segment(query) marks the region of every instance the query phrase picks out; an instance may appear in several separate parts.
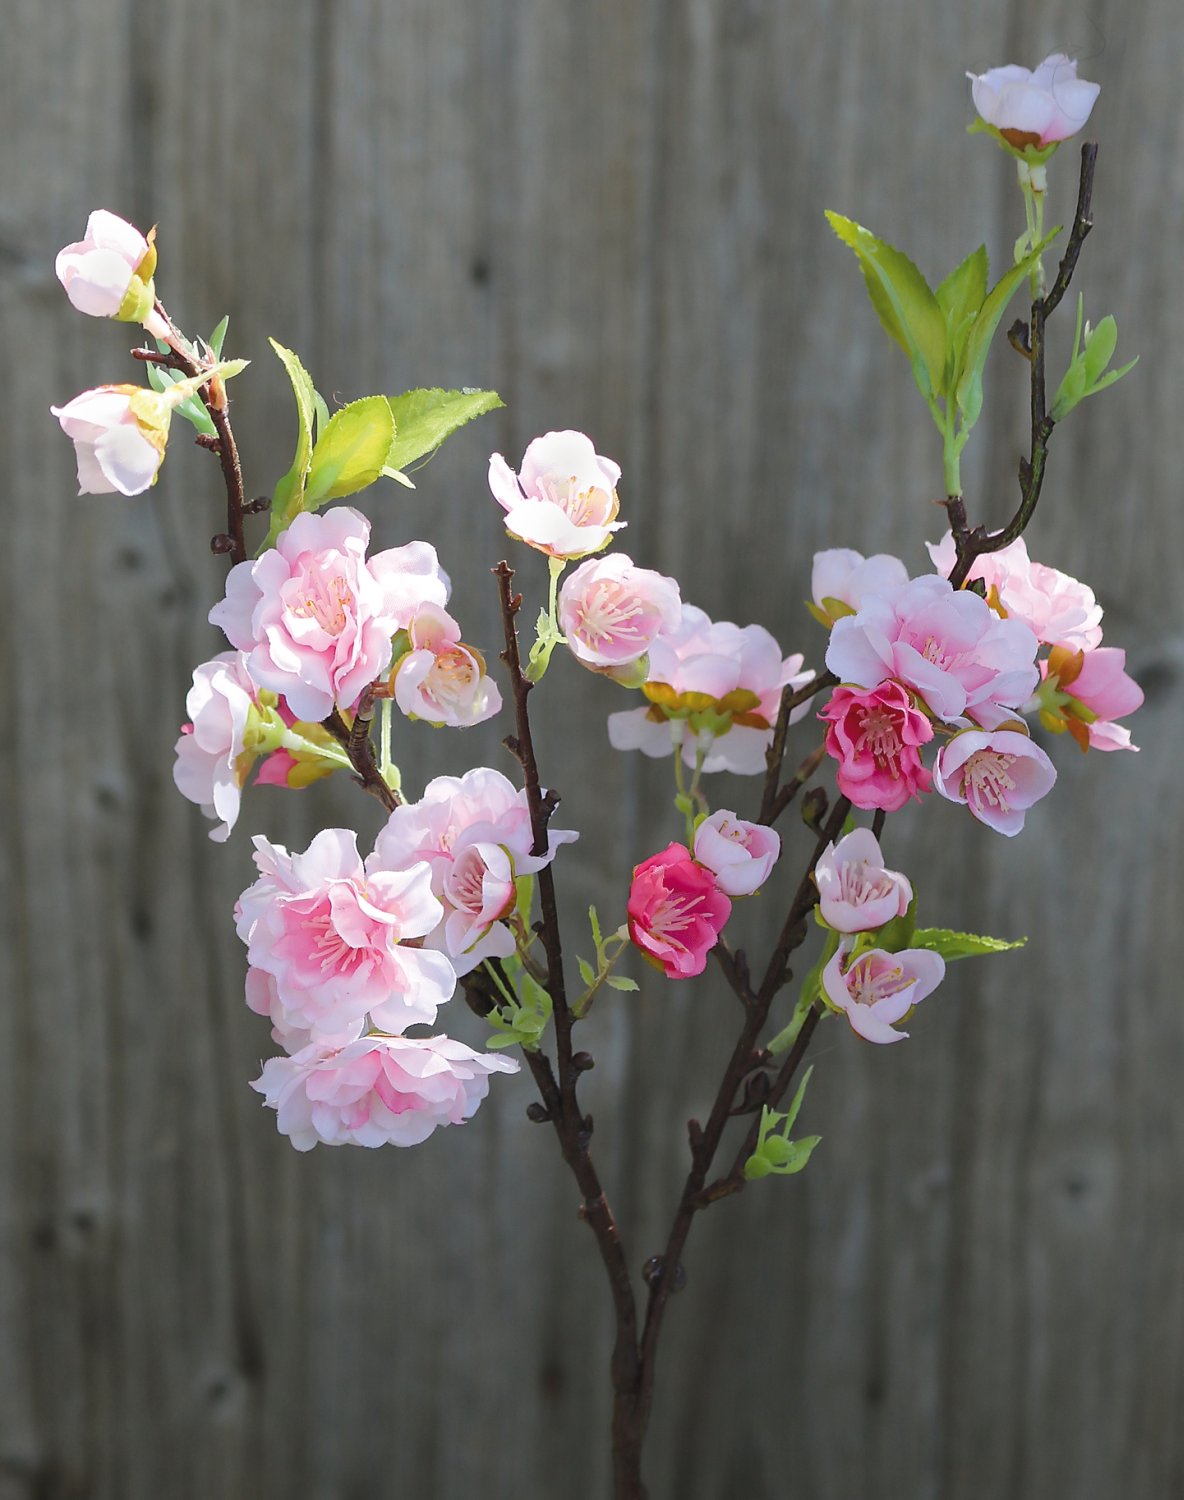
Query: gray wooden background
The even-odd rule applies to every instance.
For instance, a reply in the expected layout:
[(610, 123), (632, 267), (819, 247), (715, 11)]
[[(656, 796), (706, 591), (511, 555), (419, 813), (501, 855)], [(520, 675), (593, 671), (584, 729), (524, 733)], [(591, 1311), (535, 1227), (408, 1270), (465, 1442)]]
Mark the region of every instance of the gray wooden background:
[[(1179, 278), (1184, 215), (1183, 14), (1175, 0), (1062, 3), (835, 0), (157, 0), (5, 0), (0, 48), (0, 409), (4, 414), (0, 1084), (0, 1500), (373, 1500), (606, 1495), (607, 1296), (550, 1135), (525, 1121), (526, 1080), (503, 1080), (475, 1122), (411, 1152), (292, 1152), (250, 1089), (267, 1029), (240, 1002), (243, 958), (229, 919), (256, 829), (301, 847), (317, 823), (376, 820), (349, 786), (250, 795), (236, 836), (221, 848), (171, 786), (171, 751), (191, 667), (220, 646), (204, 619), (222, 572), (205, 548), (220, 505), (216, 466), (178, 437), (150, 497), (75, 499), (71, 451), (45, 411), (90, 383), (130, 378), (125, 330), (72, 315), (52, 273), (52, 256), (100, 205), (159, 228), (161, 295), (195, 333), (231, 312), (230, 351), (254, 359), (234, 407), (251, 491), (266, 491), (291, 459), (293, 410), (265, 334), (292, 345), (337, 398), (432, 383), (496, 386), (508, 409), (449, 445), (410, 494), (374, 495), (383, 545), (424, 534), (439, 543), (470, 639), (496, 647), (491, 565), (505, 550), (483, 463), (555, 425), (584, 428), (622, 464), (623, 546), (717, 616), (760, 621), (817, 663), (824, 641), (801, 607), (816, 546), (898, 550), (918, 571), (941, 522), (936, 434), (821, 213), (834, 206), (908, 246), (934, 281), (985, 235), (997, 264), (1023, 225), (1010, 162), (963, 130), (971, 117), (963, 71), (1068, 48), (1101, 84), (1096, 228), (1079, 271), (1091, 315), (1115, 311), (1138, 372), (1057, 434), (1032, 551), (1093, 583), (1147, 693), (1137, 756), (1088, 757), (1058, 741), (1059, 787), (1011, 843), (939, 803), (890, 821), (887, 850), (917, 880), (930, 919), (1034, 938), (1026, 953), (954, 971), (898, 1049), (865, 1048), (836, 1022), (824, 1028), (804, 1122), (825, 1141), (802, 1179), (768, 1182), (709, 1213), (690, 1242), (688, 1291), (672, 1309), (649, 1469), (655, 1500), (1046, 1500), (1184, 1496), (1184, 1011), (1180, 986), (1184, 307)], [(587, 1031), (599, 1063), (585, 1091), (635, 1266), (657, 1249), (685, 1163), (683, 1120), (706, 1107), (736, 1004), (717, 984), (669, 988), (654, 977), (641, 995), (602, 1002)], [(667, 766), (608, 756), (602, 721), (617, 692), (560, 661), (542, 695), (544, 772), (586, 840), (559, 868), (569, 907), (621, 905), (627, 866), (673, 836)], [(999, 520), (1010, 510), (1024, 426), (1023, 372), (1003, 348), (965, 472), (973, 512)], [(418, 726), (404, 736), (408, 783), (482, 759), (508, 767), (493, 727), (460, 738)], [(1076, 152), (1055, 162), (1054, 214), (1071, 213)], [(526, 584), (542, 587), (539, 560), (519, 555)]]

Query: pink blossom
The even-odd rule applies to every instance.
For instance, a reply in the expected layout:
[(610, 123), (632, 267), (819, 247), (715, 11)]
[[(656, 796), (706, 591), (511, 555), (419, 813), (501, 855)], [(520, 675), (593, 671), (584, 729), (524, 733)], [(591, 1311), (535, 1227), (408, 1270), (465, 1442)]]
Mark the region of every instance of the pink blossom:
[(603, 549), (614, 532), (626, 524), (615, 520), (618, 510), (616, 486), (621, 474), (618, 464), (597, 454), (589, 437), (577, 431), (558, 431), (536, 438), (528, 446), (517, 476), (499, 453), (490, 457), (489, 482), (492, 493), (507, 513), (506, 528), (510, 535), (555, 558), (572, 559)]
[(878, 842), (869, 828), (857, 828), (834, 844), (830, 843), (815, 864), (814, 878), (820, 897), (819, 906), (822, 917), (833, 930), (847, 934), (874, 930), (905, 914), (913, 897), (912, 885), (904, 875), (886, 868)]
[(838, 762), (837, 779), (840, 790), (857, 808), (898, 811), (909, 800), (931, 790), (931, 776), (921, 762), (920, 747), (933, 739), (933, 728), (927, 716), (916, 707), (908, 691), (898, 682), (887, 681), (866, 692), (842, 686), (835, 689), (819, 717), (828, 722), (826, 752)]
[(386, 1144), (406, 1146), (423, 1142), (437, 1127), (469, 1120), (488, 1093), (490, 1074), (517, 1072), (518, 1064), (505, 1056), (479, 1053), (444, 1035), (410, 1039), (404, 1036), (366, 1035), (339, 1046), (310, 1045), (290, 1057), (271, 1058), (252, 1085), (277, 1112), (277, 1127), (300, 1152), (318, 1144), (375, 1147)]
[(700, 822), (694, 834), (693, 851), (695, 860), (714, 875), (718, 888), (731, 898), (753, 894), (763, 885), (780, 854), (780, 836), (766, 825), (744, 821), (729, 811), (720, 810)]
[(982, 119), (1001, 133), (1012, 147), (1048, 147), (1068, 138), (1084, 128), (1100, 91), (1100, 86), (1077, 78), (1077, 62), (1060, 53), (1048, 56), (1034, 71), (1013, 64), (992, 69), (981, 75), (966, 74), (971, 80), (974, 105)]
[(1011, 838), (1022, 829), (1027, 809), (1049, 792), (1056, 780), (1056, 771), (1048, 756), (1023, 733), (1016, 730), (1001, 730), (989, 733), (972, 730), (959, 733), (940, 750), (934, 769), (934, 788), (947, 799), (965, 804), (977, 819)]
[(1028, 699), (1040, 676), (1034, 663), (1038, 644), (1031, 630), (1019, 620), (1001, 620), (977, 594), (953, 589), (946, 578), (929, 575), (917, 578), (890, 595), (869, 597), (857, 614), (840, 619), (833, 628), (826, 656), (827, 667), (845, 683), (869, 689), (892, 677), (915, 691), (937, 718), (950, 721), (967, 714), (976, 719), (998, 722), (1000, 717), (1014, 717), (1016, 706)]
[(103, 209), (91, 212), (83, 240), (67, 246), (56, 257), (55, 271), (73, 307), (88, 315), (143, 323), (155, 336), (163, 338), (168, 331), (166, 322), (154, 311), (153, 275), (157, 257), (152, 240), (126, 221)]
[(110, 385), (84, 391), (62, 407), (49, 408), (68, 437), (74, 442), (80, 494), (120, 493), (128, 497), (141, 493), (154, 484), (164, 456), (168, 424), (167, 413), (158, 411), (156, 394), (134, 385)]
[[(880, 554), (865, 558), (859, 551), (838, 548), (820, 551), (814, 554), (812, 577), (812, 594), (815, 607), (830, 622), (847, 612), (857, 612), (867, 598), (892, 592), (908, 582), (908, 573), (902, 561), (892, 555)], [(846, 607), (836, 613), (831, 607), (836, 603)]]
[[(1013, 617), (1028, 625), (1040, 642), (1050, 645), (1064, 644), (1075, 649), (1094, 649), (1102, 639), (1101, 623), (1103, 612), (1091, 588), (1059, 570), (1031, 560), (1022, 537), (998, 551), (981, 555), (973, 564), (968, 579), (982, 579), (986, 585), (988, 604), (1004, 617)], [(926, 544), (936, 569), (944, 576), (952, 571), (956, 556), (953, 539), (948, 531), (938, 544)]]
[(845, 1014), (853, 1030), (867, 1041), (884, 1044), (893, 1043), (906, 1038), (909, 1033), (897, 1031), (894, 1024), (905, 1018), (911, 1009), (935, 989), (944, 977), (945, 961), (940, 955), (925, 949), (906, 949), (892, 954), (873, 948), (851, 962), (849, 951), (841, 947), (826, 967), (822, 977), (823, 998), (831, 1007)]
[(307, 1029), (315, 1039), (338, 1036), (369, 1014), (374, 1025), (397, 1032), (414, 1023), (431, 1023), (455, 987), (455, 972), (444, 955), (407, 944), (435, 929), (443, 912), (431, 890), (431, 871), (423, 861), (401, 872), (363, 869), (352, 831), (328, 828), (317, 835), (304, 853), (294, 855), (258, 836), (254, 841), (260, 877), (241, 897), (236, 911), (239, 936), (247, 944), (249, 963), (273, 976), (282, 1010), (281, 1025), (290, 1030)]
[(714, 947), (731, 912), (731, 902), (718, 885), (713, 873), (695, 862), (686, 846), (672, 842), (666, 849), (635, 866), (627, 907), (629, 937), (645, 957), (672, 979), (688, 978), (703, 972), (709, 951)]
[(488, 957), (507, 956), (515, 950), (514, 937), (505, 921), (515, 903), (515, 877), (536, 872), (552, 861), (560, 845), (576, 840), (575, 831), (548, 828), (546, 853), (532, 854), (534, 840), (526, 795), (496, 770), (478, 767), (461, 777), (437, 777), (428, 784), (420, 801), (396, 806), (378, 837), (367, 869), (397, 871), (428, 862), (432, 890), (443, 905), (442, 916), (428, 937), (429, 943), (448, 953), (458, 974), (465, 974)]
[(635, 567), (628, 555), (616, 553), (586, 561), (563, 583), (558, 602), (558, 621), (576, 658), (591, 668), (615, 668), (629, 665), (645, 655), (660, 632), (676, 629), (683, 611), (678, 584), (672, 579), (648, 569)]
[[(758, 624), (741, 628), (730, 622), (712, 622), (702, 610), (685, 604), (678, 626), (655, 637), (649, 653), (649, 675), (642, 690), (651, 707), (609, 715), (609, 740), (616, 750), (638, 749), (652, 757), (665, 756), (678, 746), (685, 762), (693, 767), (701, 757), (703, 771), (730, 770), (743, 774), (762, 774), (765, 769), (765, 752), (772, 738), (783, 687), (799, 688), (814, 677), (813, 671), (802, 671), (803, 658), (799, 653), (783, 659), (776, 640)], [(789, 720), (796, 724), (808, 711), (808, 705), (799, 705)]]
[(365, 558), (371, 524), (351, 507), (336, 507), (322, 514), (302, 512), (280, 536), (276, 547), (229, 570), (225, 599), (210, 612), (209, 620), (223, 629), (233, 645), (248, 654), (248, 670), (256, 683), (283, 696), (298, 720), (324, 720), (336, 706), (352, 709), (366, 686), (389, 668), (392, 654), (391, 636), (408, 623), (422, 603), (446, 604), (450, 587), (431, 546), (417, 541)]
[(1141, 687), (1125, 672), (1125, 650), (1104, 647), (1074, 652), (1064, 647), (1055, 647), (1043, 667), (1047, 680), (1038, 693), (1038, 699), (1052, 698), (1053, 707), (1042, 712), (1041, 719), (1052, 729), (1068, 729), (1082, 749), (1113, 750), (1139, 748), (1132, 744), (1129, 731), (1113, 721), (1137, 710), (1145, 700)]
[(257, 689), (245, 670), (245, 659), (240, 652), (225, 652), (195, 668), (185, 707), (189, 718), (175, 747), (174, 782), (183, 796), (202, 807), (207, 816), (221, 821), (210, 833), (211, 840), (225, 842), (238, 817), (242, 790), (255, 757), (245, 746), (250, 715), (257, 702)]
[(418, 608), (407, 628), (411, 649), (397, 662), (393, 693), (399, 708), (410, 717), (426, 720), (438, 726), (466, 727), (485, 721), (501, 710), (502, 702), (498, 688), (487, 674), (482, 656), (461, 642), (459, 624), (438, 605), (427, 602)]
[(360, 1018), (344, 1025), (331, 1036), (315, 1037), (310, 1029), (290, 1026), (287, 1010), (280, 996), (275, 976), (262, 969), (249, 967), (246, 975), (245, 996), (248, 1009), (272, 1021), (271, 1038), (291, 1056), (314, 1042), (320, 1047), (339, 1046), (353, 1040), (362, 1033), (364, 1021)]

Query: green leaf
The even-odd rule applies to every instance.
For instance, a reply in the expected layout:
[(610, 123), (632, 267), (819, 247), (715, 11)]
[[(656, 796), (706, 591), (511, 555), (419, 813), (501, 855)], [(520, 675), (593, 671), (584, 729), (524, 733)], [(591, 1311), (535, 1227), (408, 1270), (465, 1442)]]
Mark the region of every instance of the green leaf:
[[(216, 428), (205, 406), (196, 395), (179, 402), (173, 412), (190, 422), (199, 433), (212, 437), (216, 436)], [(180, 374), (148, 362), (145, 366), (149, 385), (156, 391), (163, 394), (184, 377)]]
[(962, 416), (962, 430), (964, 434), (976, 422), (981, 411), (983, 398), (982, 379), (988, 353), (997, 328), (1010, 302), (1041, 253), (1061, 232), (1058, 226), (1042, 239), (1021, 261), (1009, 268), (986, 297), (969, 331), (956, 386), (956, 401)]
[(452, 390), (433, 388), (413, 390), (387, 399), (396, 425), (396, 438), (385, 463), (389, 469), (402, 470), (415, 461), (429, 456), (454, 432), (471, 420), (505, 405), (496, 392), (470, 389)]
[(624, 976), (609, 976), (606, 981), (609, 987), (617, 991), (628, 992), (638, 991), (639, 987), (638, 983), (632, 979)]
[(813, 1070), (813, 1064), (806, 1071), (796, 1091), (792, 1102), (786, 1115), (783, 1129), (786, 1134), (791, 1130), (800, 1110), (806, 1090), (811, 1078)]
[(229, 316), (225, 315), (216, 327), (210, 337), (209, 346), (216, 360), (221, 359), (223, 345), (228, 327)]
[(1117, 340), (1117, 326), (1113, 315), (1106, 315), (1096, 327), (1085, 334), (1085, 344), (1084, 363), (1088, 385), (1093, 386), (1105, 371), (1115, 351)]
[(993, 954), (1020, 948), (1026, 944), (1027, 937), (1013, 941), (937, 928), (921, 928), (914, 932), (911, 946), (936, 952), (948, 961), (967, 957)]
[(947, 330), (952, 332), (978, 313), (986, 296), (989, 266), (986, 245), (979, 245), (936, 289), (936, 299), (946, 321)]
[(305, 489), (304, 508), (312, 510), (328, 501), (353, 494), (375, 482), (380, 476), (395, 437), (395, 424), (388, 401), (382, 396), (371, 396), (352, 402), (335, 412), (319, 437), (313, 450)]
[(298, 425), (297, 443), (293, 463), (287, 474), (277, 483), (273, 495), (271, 510), (271, 525), (264, 547), (269, 547), (302, 509), (305, 485), (311, 461), (313, 445), (312, 435), (315, 406), (315, 393), (311, 378), (296, 355), (273, 339), (268, 339), (291, 380), (296, 401)]
[(899, 952), (914, 945), (916, 922), (916, 896), (914, 895), (904, 915), (894, 918), (877, 931), (874, 937), (874, 946), (888, 953)]
[(315, 412), (315, 433), (318, 440), (328, 426), (331, 419), (327, 403), (321, 394), (314, 388), (313, 393)]
[(928, 400), (944, 394), (947, 340), (945, 319), (934, 294), (918, 269), (908, 257), (855, 222), (828, 210), (826, 216), (837, 237), (851, 248), (859, 260), (872, 303), (884, 328), (909, 356), (918, 390)]
[(579, 973), (585, 985), (590, 987), (594, 985), (596, 981), (596, 973), (589, 962), (583, 958), (578, 958), (577, 962)]

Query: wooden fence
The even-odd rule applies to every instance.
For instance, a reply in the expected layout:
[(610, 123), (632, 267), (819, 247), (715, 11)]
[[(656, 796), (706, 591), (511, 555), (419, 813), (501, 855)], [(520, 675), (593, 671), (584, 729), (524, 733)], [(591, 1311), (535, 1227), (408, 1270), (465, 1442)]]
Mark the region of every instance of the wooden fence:
[[(258, 794), (226, 847), (171, 787), (171, 750), (192, 665), (220, 648), (203, 615), (219, 589), (216, 466), (178, 441), (150, 497), (75, 499), (71, 455), (45, 408), (98, 381), (128, 379), (126, 330), (72, 316), (52, 273), (53, 254), (100, 204), (159, 228), (161, 293), (183, 325), (199, 332), (231, 312), (230, 351), (254, 359), (235, 408), (251, 492), (265, 492), (291, 460), (291, 399), (264, 335), (290, 343), (337, 398), (424, 384), (496, 386), (508, 409), (452, 443), (409, 493), (376, 499), (382, 541), (436, 539), (471, 637), (494, 646), (497, 625), (489, 567), (506, 549), (483, 463), (553, 426), (579, 426), (622, 463), (626, 547), (716, 616), (759, 621), (817, 664), (823, 638), (801, 608), (817, 546), (898, 550), (917, 571), (942, 522), (936, 434), (821, 213), (833, 206), (910, 248), (935, 279), (985, 236), (998, 266), (1023, 224), (1011, 166), (986, 140), (969, 140), (965, 70), (1069, 49), (1101, 84), (1096, 222), (1079, 274), (1089, 316), (1115, 311), (1136, 374), (1057, 433), (1032, 551), (1093, 583), (1148, 695), (1135, 729), (1142, 754), (1088, 757), (1058, 742), (1059, 786), (1015, 842), (975, 828), (944, 803), (890, 821), (891, 860), (916, 878), (932, 920), (1033, 936), (1024, 953), (955, 971), (898, 1049), (871, 1049), (827, 1025), (807, 1109), (824, 1142), (804, 1177), (766, 1183), (707, 1214), (689, 1248), (689, 1289), (673, 1308), (650, 1463), (654, 1500), (1113, 1500), (1184, 1495), (1184, 1011), (1180, 986), (1184, 308), (1180, 267), (1184, 220), (1183, 14), (1175, 0), (895, 5), (879, 0), (86, 0), (85, 6), (6, 0), (0, 59), (0, 406), (5, 422), (0, 769), (5, 795), (0, 907), (0, 1500), (382, 1500), (606, 1495), (608, 1302), (551, 1137), (525, 1120), (526, 1080), (504, 1081), (475, 1123), (410, 1152), (291, 1151), (250, 1089), (266, 1030), (241, 1004), (243, 957), (229, 918), (256, 828), (301, 847), (318, 822), (376, 820), (348, 786)], [(684, 1120), (707, 1106), (735, 1003), (716, 986), (665, 987), (602, 1004), (590, 1027), (596, 1144), (637, 1267), (657, 1248), (685, 1166)], [(573, 916), (670, 836), (668, 766), (609, 755), (599, 721), (617, 691), (560, 665), (547, 682), (543, 772), (585, 837), (560, 879)], [(1007, 348), (992, 358), (986, 415), (966, 457), (970, 507), (997, 522), (1011, 510), (1025, 426), (1024, 374)], [(497, 726), (454, 737), (422, 727), (407, 735), (407, 781), (499, 756)], [(1071, 214), (1076, 152), (1054, 163), (1053, 218)]]

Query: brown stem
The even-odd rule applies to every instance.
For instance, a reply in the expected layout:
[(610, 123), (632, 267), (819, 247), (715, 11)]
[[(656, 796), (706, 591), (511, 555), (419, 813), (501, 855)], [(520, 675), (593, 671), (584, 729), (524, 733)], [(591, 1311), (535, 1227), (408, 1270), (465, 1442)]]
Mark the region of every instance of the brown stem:
[(370, 736), (370, 728), (376, 695), (375, 684), (370, 684), (358, 704), (352, 727), (347, 725), (336, 707), (323, 722), (323, 726), (346, 751), (361, 786), (380, 801), (388, 813), (401, 804), (402, 798), (387, 783), (378, 769)]
[(766, 772), (758, 821), (771, 824), (787, 803), (778, 806), (778, 785), (783, 762), (790, 719), (793, 709), (811, 700), (820, 692), (838, 684), (838, 678), (828, 671), (815, 677), (794, 692), (787, 685), (782, 692), (773, 739), (766, 754)]
[[(548, 865), (537, 873), (541, 912), (540, 935), (546, 960), (545, 987), (552, 998), (558, 1078), (547, 1056), (537, 1049), (522, 1049), (565, 1159), (582, 1193), (580, 1214), (594, 1234), (609, 1283), (617, 1323), (610, 1369), (614, 1391), (613, 1430), (614, 1495), (620, 1500), (645, 1500), (640, 1468), (644, 1424), (638, 1422), (638, 1396), (640, 1381), (637, 1305), (618, 1228), (590, 1155), (591, 1117), (583, 1114), (575, 1092), (579, 1071), (573, 1060), (572, 1033), (574, 1018), (566, 997), (560, 927), (552, 871)], [(509, 675), (515, 711), (516, 733), (505, 741), (522, 768), (536, 856), (547, 850), (547, 824), (558, 798), (542, 791), (529, 720), (528, 699), (533, 686), (522, 673), (516, 622), (522, 599), (512, 590), (513, 569), (503, 560), (492, 570), (497, 578), (505, 641), (501, 656)]]
[(1071, 233), (1053, 284), (1045, 296), (1033, 302), (1025, 352), (1030, 360), (1030, 396), (1031, 438), (1029, 456), (1020, 460), (1019, 473), (1021, 496), (1018, 508), (1006, 526), (993, 534), (981, 526), (969, 530), (963, 507), (959, 513), (953, 506), (954, 497), (945, 501), (956, 545), (956, 561), (949, 578), (954, 587), (962, 587), (979, 556), (999, 550), (1018, 539), (1030, 522), (1041, 493), (1050, 436), (1055, 423), (1047, 411), (1045, 363), (1045, 323), (1067, 292), (1085, 240), (1092, 228), (1092, 194), (1097, 152), (1097, 143), (1088, 142), (1082, 145), (1077, 205)]

